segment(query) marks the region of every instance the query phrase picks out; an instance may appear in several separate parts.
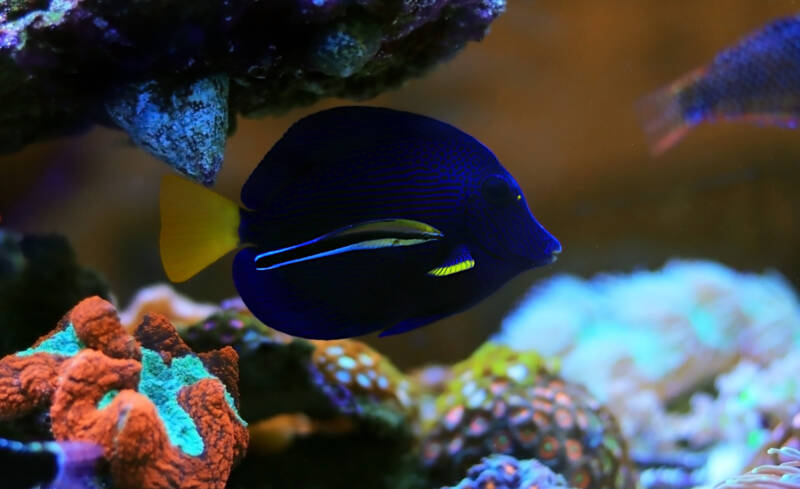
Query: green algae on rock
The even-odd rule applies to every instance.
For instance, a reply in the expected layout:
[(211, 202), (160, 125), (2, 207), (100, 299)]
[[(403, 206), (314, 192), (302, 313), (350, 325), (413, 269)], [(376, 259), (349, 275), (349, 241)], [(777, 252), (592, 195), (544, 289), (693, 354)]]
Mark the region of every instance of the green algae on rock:
[[(238, 114), (254, 116), (278, 113), (328, 97), (366, 99), (423, 73), (458, 52), (468, 42), (481, 40), (493, 20), (505, 10), (505, 0), (401, 0), (389, 2), (381, 0), (287, 0), (283, 1), (227, 0), (220, 2), (89, 2), (77, 0), (54, 0), (48, 3), (31, 0), (17, 0), (0, 4), (0, 103), (5, 108), (0, 118), (0, 153), (12, 152), (34, 141), (82, 132), (96, 123), (127, 130), (136, 143), (203, 184), (214, 181), (229, 123)], [(204, 117), (191, 121), (197, 103), (188, 99), (203, 92)], [(161, 99), (138, 100), (156, 89), (167, 96)], [(196, 149), (199, 162), (190, 165), (185, 154)], [(143, 113), (132, 113), (126, 109), (137, 106), (144, 101)], [(163, 118), (171, 118), (176, 125), (167, 131)], [(204, 135), (209, 136), (207, 144), (198, 144)]]

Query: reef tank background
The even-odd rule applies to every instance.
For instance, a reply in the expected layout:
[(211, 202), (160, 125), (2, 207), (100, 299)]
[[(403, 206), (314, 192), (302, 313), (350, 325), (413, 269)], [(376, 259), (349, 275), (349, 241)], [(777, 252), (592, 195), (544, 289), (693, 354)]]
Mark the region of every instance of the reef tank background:
[[(406, 372), (430, 364), (450, 365), (465, 359), (500, 331), (503, 320), (533, 285), (566, 272), (589, 279), (599, 272), (626, 273), (642, 269), (657, 270), (674, 257), (712, 260), (744, 272), (776, 271), (786, 278), (764, 277), (765, 289), (748, 296), (744, 278), (708, 265), (711, 285), (692, 288), (695, 275), (672, 272), (676, 289), (704, 304), (708, 289), (731, 299), (775, 301), (781, 314), (761, 330), (777, 343), (795, 341), (799, 333), (797, 302), (789, 288), (800, 288), (800, 165), (798, 131), (742, 124), (711, 124), (695, 130), (681, 144), (655, 159), (650, 154), (633, 106), (640, 97), (713, 58), (716, 53), (773, 19), (797, 13), (797, 1), (594, 1), (510, 0), (505, 13), (492, 23), (490, 34), (429, 73), (362, 103), (419, 112), (451, 123), (484, 141), (520, 183), (538, 220), (560, 240), (565, 249), (556, 264), (521, 275), (475, 308), (409, 334), (362, 339), (392, 363), (385, 374), (398, 387), (407, 381), (394, 367)], [(123, 132), (96, 127), (84, 135), (37, 143), (0, 157), (0, 225), (24, 233), (57, 233), (66, 236), (75, 250), (78, 263), (101, 274), (121, 310), (145, 285), (167, 281), (158, 256), (158, 184), (169, 167), (132, 144)], [(594, 486), (628, 487), (633, 477), (628, 472), (629, 456), (681, 450), (740, 462), (772, 437), (787, 444), (798, 428), (774, 402), (740, 425), (761, 428), (739, 455), (726, 457), (707, 449), (728, 435), (741, 442), (741, 433), (712, 433), (698, 441), (651, 434), (637, 415), (611, 409), (618, 421), (607, 421), (604, 404), (623, 394), (602, 394), (595, 385), (581, 392), (574, 362), (565, 364), (566, 387), (547, 361), (492, 356), (479, 350), (474, 365), (525, 365), (531, 373), (543, 367), (532, 385), (515, 385), (515, 378), (496, 374), (506, 388), (495, 395), (509, 398), (534, 388), (541, 397), (568, 392), (570, 416), (588, 413), (607, 427), (609, 438), (587, 457), (614, 459), (601, 468), (588, 464)], [(322, 433), (328, 444), (294, 443), (290, 449), (266, 436), (269, 454), (277, 443), (284, 457), (268, 465), (280, 482), (292, 479), (279, 468), (305, 457), (318, 464), (338, 433), (350, 433), (347, 408), (343, 418), (315, 408), (329, 390), (316, 391), (291, 367), (313, 357), (323, 372), (325, 349), (262, 333), (280, 361), (268, 364), (288, 380), (257, 382), (242, 368), (242, 417), (300, 412), (329, 422), (315, 424), (296, 417), (282, 423), (294, 434)], [(422, 403), (413, 409), (398, 395), (368, 404), (356, 422), (367, 426), (359, 436), (389, 448), (379, 454), (396, 460), (383, 474), (392, 482), (366, 477), (354, 487), (419, 487), (425, 483), (398, 474), (416, 473), (406, 458), (412, 446), (437, 447), (458, 442), (456, 432), (482, 420), (482, 406), (474, 406), (452, 424), (436, 425), (443, 413), (453, 413), (458, 400)], [(656, 400), (669, 398), (679, 412), (735, 416), (709, 399), (705, 410), (690, 401), (686, 389), (737, 397), (741, 378), (782, 379), (794, 368), (792, 349), (739, 353), (735, 344), (697, 350), (717, 352), (714, 366), (698, 366), (679, 386), (653, 388)], [(329, 99), (281, 114), (253, 119), (238, 117), (215, 188), (232, 199), (265, 152), (295, 120), (320, 109), (353, 102)], [(234, 295), (230, 255), (176, 289), (196, 301), (216, 304)], [(516, 460), (492, 459), (482, 462), (485, 473), (537, 473), (541, 486), (580, 485), (583, 457), (577, 463), (560, 466), (569, 483)], [(474, 459), (433, 455), (424, 460), (436, 485), (456, 485)], [(651, 487), (684, 487), (722, 482), (694, 472), (703, 463), (685, 458)], [(662, 426), (687, 438), (702, 415), (678, 419), (667, 414)], [(247, 388), (272, 392), (292, 402), (269, 401), (247, 413)], [(640, 310), (674, 295), (632, 294), (616, 296)], [(737, 310), (742, 324), (763, 326), (752, 306), (712, 311), (716, 319)], [(447, 376), (430, 380), (420, 374), (430, 392), (444, 394), (456, 384)], [(800, 402), (797, 384), (774, 381), (786, 401)], [(273, 487), (251, 474), (240, 475), (235, 488)], [(615, 449), (617, 439), (635, 434), (655, 442), (640, 444), (628, 439), (629, 455)], [(569, 356), (571, 349), (530, 344), (545, 355)], [(798, 460), (794, 452), (766, 455), (758, 463)], [(138, 347), (162, 352), (165, 347), (134, 333)], [(742, 358), (754, 362), (750, 374), (730, 375)], [(371, 465), (377, 456), (362, 447), (353, 453)], [(86, 294), (112, 298), (91, 280)], [(384, 407), (399, 416), (401, 426), (385, 422)], [(614, 376), (641, 374), (634, 366), (613, 371)], [(332, 487), (343, 487), (348, 475), (331, 475)], [(565, 435), (556, 428), (542, 436), (565, 442)], [(668, 368), (641, 381), (651, 388)], [(318, 469), (334, 471), (339, 460), (333, 458)], [(713, 383), (722, 372), (730, 373), (729, 382)], [(305, 479), (297, 487), (324, 487)], [(665, 322), (664, 336), (678, 327)], [(468, 477), (480, 478), (484, 472), (475, 468)], [(547, 328), (539, 324), (536, 335), (547, 335)], [(541, 446), (535, 454), (544, 459), (548, 452)], [(734, 332), (723, 328), (719, 341)], [(462, 364), (458, 376), (472, 370)], [(207, 350), (190, 341), (193, 351)], [(208, 349), (224, 346), (212, 341)]]

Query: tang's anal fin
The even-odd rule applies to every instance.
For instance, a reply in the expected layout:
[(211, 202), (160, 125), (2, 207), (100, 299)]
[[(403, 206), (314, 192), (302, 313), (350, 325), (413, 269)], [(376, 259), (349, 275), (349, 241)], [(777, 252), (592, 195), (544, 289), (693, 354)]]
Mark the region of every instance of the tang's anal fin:
[(475, 267), (476, 263), (466, 246), (462, 245), (455, 249), (453, 253), (447, 258), (443, 264), (428, 271), (427, 275), (438, 277), (445, 277), (471, 269)]

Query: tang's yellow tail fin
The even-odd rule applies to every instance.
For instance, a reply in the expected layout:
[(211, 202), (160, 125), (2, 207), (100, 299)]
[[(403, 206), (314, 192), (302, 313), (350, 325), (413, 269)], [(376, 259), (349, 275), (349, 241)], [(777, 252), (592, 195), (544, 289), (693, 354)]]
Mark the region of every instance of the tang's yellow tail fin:
[(237, 204), (206, 188), (175, 175), (167, 175), (163, 177), (160, 192), (160, 208), (161, 218), (160, 247), (162, 262), (168, 277), (172, 282), (181, 282), (187, 280), (212, 263), (237, 247), (239, 243), (238, 231), (240, 216)]

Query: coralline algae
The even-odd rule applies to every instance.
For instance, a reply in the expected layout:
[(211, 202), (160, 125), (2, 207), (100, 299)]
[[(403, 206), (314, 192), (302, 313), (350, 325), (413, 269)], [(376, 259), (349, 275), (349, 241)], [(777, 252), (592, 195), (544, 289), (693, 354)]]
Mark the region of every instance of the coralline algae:
[(33, 141), (80, 132), (97, 123), (122, 128), (129, 133), (133, 141), (187, 175), (209, 185), (221, 164), (226, 136), (236, 115), (254, 116), (278, 113), (328, 97), (366, 99), (420, 74), (459, 51), (469, 41), (481, 40), (491, 23), (505, 8), (505, 0), (359, 0), (289, 0), (285, 1), (227, 0), (220, 2), (92, 2), (77, 0), (57, 0), (44, 4), (31, 0), (21, 0), (0, 5), (0, 106), (0, 152), (12, 152)]

